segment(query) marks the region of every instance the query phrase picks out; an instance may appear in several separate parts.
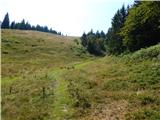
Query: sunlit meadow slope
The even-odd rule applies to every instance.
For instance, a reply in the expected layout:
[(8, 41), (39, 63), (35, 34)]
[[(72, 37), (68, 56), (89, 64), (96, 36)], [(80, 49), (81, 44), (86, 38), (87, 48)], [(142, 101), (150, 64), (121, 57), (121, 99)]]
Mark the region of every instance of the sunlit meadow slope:
[(3, 77), (6, 76), (8, 77), (9, 75), (12, 76), (18, 74), (22, 74), (21, 72), (29, 70), (31, 73), (31, 71), (35, 71), (35, 69), (41, 69), (46, 68), (46, 69), (64, 65), (75, 61), (79, 61), (84, 60), (86, 56), (83, 54), (84, 52), (80, 45), (75, 42), (76, 37), (68, 37), (49, 34), (41, 32), (31, 31), (10, 30), (2, 30), (2, 73)]
[[(54, 90), (54, 82), (46, 76), (50, 69), (54, 69), (66, 66), (66, 64), (78, 63), (85, 60), (90, 59), (90, 55), (86, 55), (85, 51), (78, 42), (78, 38), (72, 37), (60, 36), (41, 32), (31, 31), (9, 30), (2, 30), (2, 65), (1, 63), (2, 69), (2, 117), (5, 120), (20, 120), (43, 119), (47, 119), (52, 118), (54, 95), (53, 88)], [(45, 93), (46, 97), (45, 101), (43, 98)], [(43, 93), (43, 89), (45, 89), (44, 95)]]
[(62, 76), (69, 82), (68, 89), (70, 93), (75, 100), (74, 107), (80, 112), (77, 112), (77, 117), (81, 120), (142, 120), (160, 120), (160, 45), (156, 45), (148, 48), (143, 49), (131, 54), (118, 56), (108, 56), (92, 61), (88, 62), (84, 62), (83, 64), (76, 65), (74, 70), (70, 70)]
[(2, 118), (5, 120), (126, 120), (160, 120), (160, 45), (156, 45), (145, 49), (143, 49), (131, 54), (117, 56), (95, 57), (89, 55), (79, 43), (78, 38), (72, 37), (60, 36), (39, 32), (13, 30), (2, 30)]

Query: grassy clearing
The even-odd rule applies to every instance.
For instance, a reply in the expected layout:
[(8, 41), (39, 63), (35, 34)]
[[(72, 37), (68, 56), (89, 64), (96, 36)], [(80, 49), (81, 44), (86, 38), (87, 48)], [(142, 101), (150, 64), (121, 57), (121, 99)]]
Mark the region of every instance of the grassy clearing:
[[(61, 97), (56, 100), (59, 94), (66, 95), (64, 98), (67, 99), (67, 95), (65, 92), (66, 84), (64, 80), (60, 81), (56, 80), (56, 75), (59, 76), (58, 73), (55, 73), (57, 70), (66, 66), (73, 63), (78, 63), (84, 60), (90, 59), (91, 56), (83, 52), (81, 45), (74, 42), (75, 37), (65, 37), (46, 33), (40, 32), (31, 31), (9, 30), (2, 30), (2, 91), (2, 118), (6, 120), (21, 120), (42, 119), (46, 120), (55, 118), (55, 115), (57, 114), (56, 118), (61, 117), (62, 114), (54, 113), (56, 109), (58, 109), (60, 102), (64, 102)], [(54, 68), (54, 74), (51, 77), (50, 74)], [(69, 96), (68, 99), (69, 102)]]

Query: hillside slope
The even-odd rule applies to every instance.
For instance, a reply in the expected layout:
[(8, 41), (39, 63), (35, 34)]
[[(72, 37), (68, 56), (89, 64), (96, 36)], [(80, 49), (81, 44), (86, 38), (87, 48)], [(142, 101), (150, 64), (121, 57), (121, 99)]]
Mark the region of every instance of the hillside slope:
[[(6, 120), (47, 120), (51, 119), (58, 120), (70, 119), (77, 120), (141, 120), (145, 119), (148, 120), (156, 120), (160, 119), (160, 50), (160, 44), (146, 49), (143, 49), (132, 54), (125, 55), (114, 57), (116, 56), (109, 56), (98, 58), (87, 55), (81, 46), (76, 44), (74, 38), (50, 35), (45, 33), (26, 31), (14, 31), (6, 30), (2, 32), (2, 107), (2, 117)], [(45, 44), (37, 42), (39, 39), (44, 40)], [(25, 53), (21, 51), (28, 49), (28, 52)], [(19, 45), (13, 40), (23, 44)], [(30, 40), (35, 41), (34, 45)], [(54, 40), (56, 36), (58, 40)]]
[[(77, 41), (78, 38), (74, 37), (69, 37), (61, 36), (40, 32), (32, 31), (10, 30), (4, 29), (6, 30), (2, 30), (2, 66), (2, 117), (6, 120), (17, 120), (22, 119), (20, 120), (37, 119), (48, 118), (52, 116), (52, 107), (54, 98), (53, 91), (53, 86), (54, 81), (48, 78), (47, 75), (50, 69), (62, 68), (69, 64), (78, 63), (86, 60), (93, 59), (90, 55), (86, 54), (85, 51)], [(45, 96), (43, 93), (43, 89), (45, 89), (45, 94), (49, 94), (44, 103), (43, 97)]]
[(74, 102), (70, 103), (77, 112), (73, 113), (76, 117), (73, 119), (88, 120), (117, 120), (115, 119), (123, 120), (127, 119), (128, 120), (140, 120), (144, 119), (151, 120), (156, 120), (160, 119), (160, 95), (159, 90), (160, 92), (160, 44), (152, 47), (138, 51), (132, 54), (125, 55), (116, 57), (114, 56), (108, 56), (93, 61), (87, 62), (82, 63), (74, 66), (74, 69), (68, 70), (63, 75), (62, 73), (61, 78), (64, 78), (68, 85), (68, 91), (74, 100)]
[[(13, 76), (13, 73), (17, 74), (20, 67), (20, 70), (25, 69), (33, 70), (38, 68), (39, 67), (38, 69), (47, 68), (52, 68), (58, 66), (59, 66), (70, 63), (74, 61), (80, 61), (86, 57), (83, 53), (84, 52), (79, 43), (79, 46), (74, 40), (79, 38), (73, 37), (68, 37), (49, 34), (41, 32), (31, 31), (10, 30), (2, 30), (2, 70), (3, 68), (2, 75), (4, 76), (7, 74), (8, 77), (8, 72), (11, 71)], [(82, 52), (82, 54), (79, 53)], [(17, 67), (16, 68), (16, 69), (13, 68)]]

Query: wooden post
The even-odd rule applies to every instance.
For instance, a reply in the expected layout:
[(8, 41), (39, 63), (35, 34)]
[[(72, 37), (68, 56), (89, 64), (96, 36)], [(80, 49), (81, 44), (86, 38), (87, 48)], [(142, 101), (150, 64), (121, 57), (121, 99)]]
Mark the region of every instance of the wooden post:
[(48, 75), (48, 74), (46, 74), (45, 76), (47, 79)]
[(12, 86), (10, 86), (9, 92), (11, 95), (12, 91)]
[(43, 94), (43, 98), (45, 98), (45, 87), (43, 87), (42, 90)]

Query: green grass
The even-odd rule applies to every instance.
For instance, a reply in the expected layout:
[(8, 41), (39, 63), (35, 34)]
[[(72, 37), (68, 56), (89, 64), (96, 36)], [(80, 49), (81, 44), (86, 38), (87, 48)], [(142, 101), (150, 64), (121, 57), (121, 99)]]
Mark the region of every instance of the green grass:
[[(63, 80), (56, 79), (56, 75), (59, 79), (59, 69), (67, 66), (70, 64), (78, 63), (86, 60), (93, 59), (89, 54), (83, 53), (83, 48), (74, 41), (75, 37), (66, 37), (40, 32), (31, 31), (9, 30), (2, 30), (2, 77), (1, 81), (2, 85), (2, 118), (6, 120), (11, 120), (46, 119), (46, 120), (51, 119), (55, 119), (62, 118), (62, 113), (55, 113), (55, 111), (58, 112), (57, 110), (61, 103), (68, 99), (69, 102), (71, 98), (67, 94), (66, 87), (67, 83)], [(70, 110), (67, 114), (68, 115), (72, 113)], [(66, 95), (63, 97), (58, 94)], [(79, 54), (82, 55), (77, 55), (77, 49)], [(43, 94), (43, 87), (45, 91)], [(51, 77), (50, 74), (54, 74)]]
[[(76, 65), (74, 70), (68, 71), (68, 75), (67, 72), (64, 77), (70, 82), (69, 90), (70, 90), (72, 95), (77, 99), (77, 95), (80, 99), (77, 101), (81, 102), (79, 106), (76, 106), (76, 109), (79, 110), (77, 115), (79, 119), (105, 119), (107, 116), (107, 119), (135, 119), (140, 120), (142, 115), (146, 119), (160, 119), (159, 113), (160, 101), (159, 91), (160, 89), (160, 64), (159, 59), (160, 49), (160, 45), (156, 45), (147, 49), (144, 49), (131, 54), (116, 57), (114, 56), (109, 56), (80, 64)], [(82, 99), (86, 99), (84, 100), (90, 107), (83, 107), (83, 101), (79, 101)], [(145, 109), (146, 111), (152, 115), (146, 115)], [(107, 106), (112, 106), (108, 111)], [(152, 56), (150, 52), (152, 51), (154, 55)], [(97, 108), (100, 104), (101, 108)], [(116, 112), (116, 115), (112, 114)], [(120, 108), (121, 105), (121, 111), (119, 110)], [(134, 60), (131, 58), (136, 58)], [(85, 110), (81, 110), (81, 108)]]
[(2, 30), (2, 118), (5, 120), (48, 120), (52, 119), (57, 120), (71, 119), (76, 120), (92, 120), (94, 119), (99, 120), (104, 119), (139, 120), (156, 120), (160, 119), (160, 93), (159, 95), (160, 87), (160, 45), (153, 46), (146, 49), (139, 50), (137, 52), (119, 56), (94, 57), (88, 54), (85, 50), (78, 42), (80, 38), (59, 36), (45, 33), (29, 31), (9, 30)]
[(60, 77), (61, 75), (59, 74), (64, 73), (65, 73), (65, 70), (63, 69), (55, 69), (57, 70), (52, 70), (49, 74), (49, 76), (52, 80), (53, 78), (55, 83), (54, 90), (54, 96), (55, 98), (53, 104), (54, 104), (53, 111), (53, 119), (66, 119), (71, 118), (74, 113), (74, 109), (71, 108), (71, 105), (73, 100), (68, 92), (67, 88), (68, 82), (64, 80), (65, 79)]
[[(89, 54), (88, 56), (84, 53), (82, 51), (83, 51), (82, 47), (76, 43), (74, 41), (75, 37), (67, 37), (50, 34), (45, 33), (41, 32), (24, 31), (14, 30), (2, 30), (2, 75), (8, 77), (8, 75), (12, 76), (22, 74), (22, 72), (26, 70), (33, 71), (36, 69), (41, 69), (45, 68), (47, 69), (56, 67), (63, 66), (69, 63), (81, 61), (88, 58)], [(77, 55), (77, 53), (76, 52), (78, 48), (79, 50), (79, 54), (81, 51), (81, 56)]]

